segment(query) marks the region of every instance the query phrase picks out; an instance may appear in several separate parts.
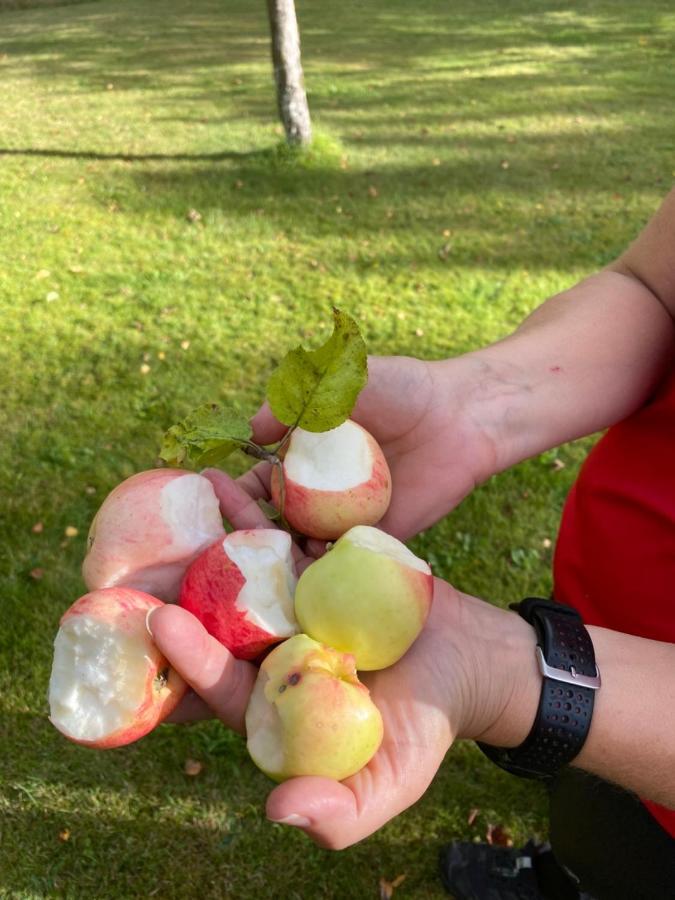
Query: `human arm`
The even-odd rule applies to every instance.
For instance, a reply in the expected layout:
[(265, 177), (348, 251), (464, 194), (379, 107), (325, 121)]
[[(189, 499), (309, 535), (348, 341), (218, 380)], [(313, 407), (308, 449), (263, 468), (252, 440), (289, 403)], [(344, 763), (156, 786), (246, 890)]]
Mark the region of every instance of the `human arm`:
[[(404, 539), (433, 524), (457, 505), (474, 487), (492, 475), (546, 449), (599, 430), (626, 417), (644, 403), (672, 361), (675, 344), (675, 190), (633, 244), (611, 266), (544, 302), (508, 337), (488, 347), (447, 360), (429, 362), (403, 357), (375, 357), (369, 360), (369, 378), (352, 415), (373, 434), (382, 445), (392, 472), (394, 498), (381, 527)], [(265, 407), (253, 420), (257, 439), (265, 443), (278, 439), (284, 431)]]
[(568, 440), (603, 429), (629, 415), (642, 404), (672, 362), (675, 345), (675, 189), (636, 239), (612, 265), (541, 304), (510, 336), (489, 347), (443, 363), (447, 385), (458, 379), (466, 395), (465, 408), (477, 431), (487, 436), (494, 449), (494, 472), (502, 470), (530, 456)]

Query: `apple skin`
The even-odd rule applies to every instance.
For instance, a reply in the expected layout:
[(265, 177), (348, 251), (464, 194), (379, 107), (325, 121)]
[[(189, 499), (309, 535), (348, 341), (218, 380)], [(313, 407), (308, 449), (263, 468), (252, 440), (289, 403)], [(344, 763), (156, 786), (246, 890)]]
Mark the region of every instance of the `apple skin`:
[[(355, 422), (348, 420), (351, 426), (363, 432), (363, 438), (372, 458), (372, 466), (370, 476), (359, 484), (340, 490), (330, 490), (307, 487), (293, 480), (288, 473), (289, 459), (294, 452), (294, 441), (299, 428), (293, 433), (282, 464), (284, 473), (284, 491), (283, 514), (286, 520), (295, 530), (309, 537), (325, 540), (335, 540), (352, 527), (361, 524), (373, 525), (383, 517), (389, 506), (391, 498), (391, 476), (386, 459), (378, 443), (368, 432)], [(271, 474), (271, 491), (272, 501), (277, 508), (281, 509), (281, 476), (276, 465)], [(331, 467), (330, 445), (327, 445), (326, 466)]]
[[(129, 721), (115, 730), (94, 740), (82, 739), (67, 731), (50, 715), (51, 723), (75, 744), (100, 749), (111, 749), (134, 742), (150, 732), (173, 711), (186, 692), (187, 685), (156, 647), (146, 627), (146, 618), (150, 610), (163, 606), (162, 602), (147, 594), (133, 589), (115, 587), (90, 592), (73, 603), (60, 620), (60, 627), (85, 619), (108, 627), (115, 637), (125, 642), (132, 655), (127, 662), (136, 669), (137, 680), (134, 687), (141, 696), (141, 702), (129, 715)], [(53, 703), (55, 671), (50, 682), (50, 707)]]
[[(308, 567), (300, 577), (296, 590), (295, 611), (301, 630), (315, 639), (355, 656), (357, 670), (378, 670), (390, 666), (403, 656), (422, 630), (430, 610), (433, 593), (433, 579), (430, 568), (420, 560), (428, 571), (421, 571), (392, 557), (354, 543), (352, 538), (362, 532), (378, 532), (378, 529), (357, 527), (344, 534), (327, 553)], [(398, 545), (409, 554), (406, 547), (387, 534), (387, 541)]]
[[(293, 610), (293, 597), (296, 580), (291, 554), (291, 538), (287, 533), (276, 529), (252, 529), (234, 532), (215, 542), (190, 565), (182, 582), (179, 603), (200, 620), (208, 632), (240, 659), (253, 660), (270, 646), (296, 633), (298, 629)], [(287, 614), (269, 618), (270, 628), (262, 627), (240, 603), (246, 577), (235, 561), (224, 550), (235, 541), (242, 543), (250, 541), (252, 549), (256, 544), (264, 548), (272, 540), (280, 553), (287, 553), (287, 566), (278, 565), (266, 592), (274, 607), (287, 607)]]
[(359, 682), (352, 657), (320, 644), (302, 633), (286, 641), (270, 652), (261, 666), (246, 714), (247, 746), (252, 759), (263, 772), (276, 781), (298, 776), (311, 775), (343, 780), (361, 770), (378, 750), (383, 736), (383, 724), (381, 714), (371, 699), (367, 687)]
[(116, 487), (106, 498), (95, 516), (89, 532), (87, 553), (82, 570), (85, 583), (90, 590), (115, 586), (133, 587), (171, 603), (177, 599), (182, 579), (188, 564), (212, 542), (225, 534), (217, 498), (210, 482), (199, 474), (178, 469), (166, 468), (145, 471), (132, 476)]

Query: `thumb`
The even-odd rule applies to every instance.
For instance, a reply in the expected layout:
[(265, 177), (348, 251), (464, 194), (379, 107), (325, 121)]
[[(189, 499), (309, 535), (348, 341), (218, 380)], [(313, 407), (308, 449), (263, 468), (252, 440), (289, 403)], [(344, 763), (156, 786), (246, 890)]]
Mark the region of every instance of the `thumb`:
[(277, 420), (272, 413), (268, 403), (266, 401), (251, 419), (250, 423), (253, 430), (253, 440), (257, 443), (263, 445), (268, 445), (281, 439), (288, 429), (288, 428)]
[(304, 776), (288, 780), (273, 790), (267, 799), (266, 812), (269, 821), (300, 828), (321, 846), (332, 849), (341, 849), (366, 836), (359, 830), (356, 796), (345, 784), (322, 777)]

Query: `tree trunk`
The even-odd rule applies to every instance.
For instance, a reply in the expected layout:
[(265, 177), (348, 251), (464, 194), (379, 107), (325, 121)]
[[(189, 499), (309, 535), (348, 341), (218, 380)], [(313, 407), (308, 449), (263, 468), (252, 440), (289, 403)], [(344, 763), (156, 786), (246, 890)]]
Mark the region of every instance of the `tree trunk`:
[(279, 113), (284, 127), (287, 141), (291, 144), (308, 145), (311, 141), (311, 124), (304, 84), (300, 52), (300, 39), (294, 4), (294, 0), (267, 0), (267, 5), (271, 31), (272, 47), (272, 55)]

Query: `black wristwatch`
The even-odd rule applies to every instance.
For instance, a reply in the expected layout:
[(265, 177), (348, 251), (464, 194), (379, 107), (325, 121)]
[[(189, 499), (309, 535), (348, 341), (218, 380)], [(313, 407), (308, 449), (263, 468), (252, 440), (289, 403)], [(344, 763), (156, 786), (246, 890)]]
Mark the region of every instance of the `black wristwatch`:
[(544, 779), (551, 778), (578, 755), (588, 735), (593, 711), (595, 693), (601, 686), (600, 675), (596, 665), (592, 641), (578, 613), (571, 607), (539, 598), (526, 598), (522, 602), (510, 606), (535, 628), (537, 639), (536, 654), (543, 681), (539, 706), (532, 729), (523, 743), (514, 748), (499, 748), (479, 742), (478, 747), (497, 765), (517, 776)]

